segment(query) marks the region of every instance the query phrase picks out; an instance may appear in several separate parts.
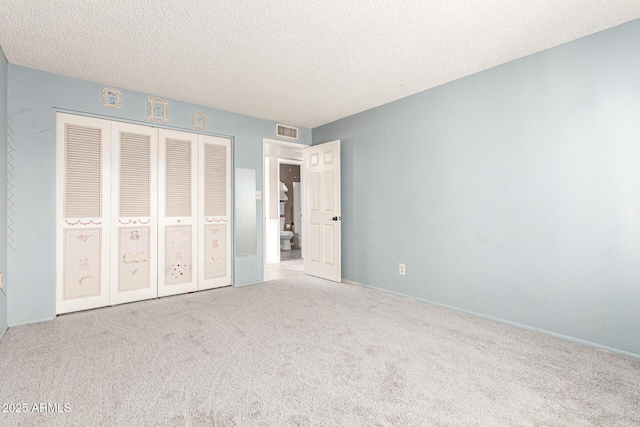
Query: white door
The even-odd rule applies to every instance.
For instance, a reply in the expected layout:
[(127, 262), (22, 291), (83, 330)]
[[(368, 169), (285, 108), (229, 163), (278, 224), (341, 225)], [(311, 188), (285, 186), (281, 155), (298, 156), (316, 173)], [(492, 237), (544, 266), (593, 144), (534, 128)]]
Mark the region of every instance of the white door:
[(231, 262), (230, 243), (231, 239), (230, 208), (230, 151), (231, 141), (227, 138), (199, 135), (199, 180), (198, 191), (199, 195), (198, 208), (198, 256), (199, 262), (198, 275), (198, 290), (208, 289), (231, 285)]
[(304, 243), (304, 230), (303, 223), (302, 207), (303, 203), (302, 198), (302, 189), (301, 182), (293, 182), (294, 207), (293, 208), (294, 233), (297, 233), (299, 241), (298, 244), (301, 248), (301, 256), (304, 260), (305, 255), (303, 241)]
[(157, 297), (157, 224), (157, 168), (158, 130), (152, 127), (113, 122), (112, 130), (111, 165), (112, 184), (111, 190), (111, 305)]
[(56, 313), (58, 314), (110, 305), (109, 285), (110, 203), (110, 182), (109, 178), (111, 133), (111, 121), (56, 113), (56, 272)]
[(305, 239), (302, 241), (305, 246), (304, 269), (306, 274), (323, 278), (337, 282), (341, 282), (341, 219), (340, 196), (340, 140), (304, 148), (304, 173), (306, 225)]
[(264, 232), (265, 264), (272, 264), (280, 262), (280, 252), (279, 219), (277, 206), (279, 198), (272, 193), (278, 194), (278, 167), (277, 158), (270, 156), (264, 156), (264, 164), (263, 207), (265, 218)]
[(198, 274), (197, 267), (197, 196), (198, 138), (196, 134), (160, 129), (158, 133), (159, 141), (158, 182), (159, 191), (158, 236), (158, 297), (196, 291)]

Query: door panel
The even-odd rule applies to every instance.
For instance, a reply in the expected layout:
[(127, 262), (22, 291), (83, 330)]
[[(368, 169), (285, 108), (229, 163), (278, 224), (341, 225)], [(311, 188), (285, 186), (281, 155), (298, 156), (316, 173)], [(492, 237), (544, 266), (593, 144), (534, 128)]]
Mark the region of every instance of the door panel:
[(309, 208), (311, 212), (318, 212), (320, 208), (320, 184), (319, 173), (315, 172), (310, 172), (310, 193), (308, 197), (310, 198), (310, 204)]
[(165, 252), (165, 285), (188, 285), (193, 282), (192, 241), (193, 229), (193, 225), (184, 225), (172, 226), (168, 225), (164, 227), (166, 235), (165, 240), (166, 247)]
[(157, 165), (158, 157), (157, 129), (149, 127), (116, 122), (112, 122), (112, 156), (111, 223), (113, 232), (111, 238), (111, 304), (118, 304), (157, 297), (157, 224)]
[(101, 291), (101, 272), (102, 266), (101, 257), (102, 237), (100, 228), (74, 230), (68, 229), (64, 232), (64, 271), (62, 300), (67, 301), (73, 299), (92, 297), (100, 297)]
[(324, 245), (325, 253), (324, 258), (326, 266), (331, 266), (335, 264), (334, 249), (334, 245), (335, 227), (332, 225), (324, 225)]
[(204, 135), (199, 135), (199, 197), (198, 228), (199, 244), (199, 268), (198, 289), (202, 290), (231, 285), (231, 253), (230, 196), (231, 192), (230, 183), (230, 139)]
[[(220, 225), (204, 225), (204, 259), (203, 278), (199, 284), (199, 288), (207, 281), (228, 276), (227, 262), (228, 258), (226, 251), (227, 243), (227, 224)], [(228, 285), (231, 283), (227, 283), (223, 285)]]
[(158, 133), (159, 142), (158, 183), (159, 190), (158, 213), (158, 296), (164, 296), (190, 292), (197, 290), (197, 266), (194, 259), (197, 252), (197, 238), (194, 234), (197, 227), (196, 205), (197, 199), (198, 138), (196, 134), (160, 129)]
[(310, 241), (311, 247), (311, 261), (314, 263), (319, 263), (320, 259), (319, 255), (321, 250), (320, 246), (321, 240), (320, 241), (319, 224), (311, 224), (311, 237)]
[[(154, 298), (157, 294), (157, 267), (149, 267), (156, 262), (155, 254), (151, 252), (151, 239), (152, 231), (151, 227), (119, 227), (119, 240), (117, 246), (119, 252), (113, 264), (117, 265), (117, 283), (112, 289), (116, 290), (112, 303), (127, 302), (145, 298), (124, 298), (124, 294), (129, 295), (136, 291), (148, 290), (147, 298)], [(121, 301), (117, 301), (119, 297), (123, 297)], [(155, 228), (152, 232), (155, 236)]]
[(326, 171), (323, 176), (324, 180), (323, 185), (324, 191), (324, 195), (323, 204), (325, 212), (335, 212), (334, 201), (334, 188), (333, 171)]
[(303, 241), (309, 255), (304, 258), (305, 268), (305, 273), (311, 275), (339, 282), (341, 281), (341, 224), (340, 201), (340, 140), (304, 148), (305, 164), (305, 201), (307, 216), (306, 227), (308, 238)]
[(56, 314), (94, 308), (109, 305), (109, 240), (110, 226), (108, 222), (110, 202), (109, 198), (110, 186), (108, 172), (110, 159), (111, 125), (109, 121), (65, 114), (56, 113), (56, 181), (62, 185), (56, 185), (56, 270)]

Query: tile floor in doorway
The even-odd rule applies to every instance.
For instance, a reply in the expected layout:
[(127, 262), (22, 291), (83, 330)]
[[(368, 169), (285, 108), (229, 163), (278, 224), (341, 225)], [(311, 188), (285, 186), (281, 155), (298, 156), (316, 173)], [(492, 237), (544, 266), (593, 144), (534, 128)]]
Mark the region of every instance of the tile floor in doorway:
[(266, 265), (265, 277), (265, 281), (275, 280), (280, 279), (298, 276), (304, 274), (304, 263), (303, 259), (294, 259), (296, 260), (281, 261), (280, 263), (270, 264)]
[(301, 253), (301, 249), (299, 248), (293, 248), (295, 249), (287, 250), (281, 250), (280, 253), (280, 260), (283, 261), (293, 260), (300, 259), (302, 258)]

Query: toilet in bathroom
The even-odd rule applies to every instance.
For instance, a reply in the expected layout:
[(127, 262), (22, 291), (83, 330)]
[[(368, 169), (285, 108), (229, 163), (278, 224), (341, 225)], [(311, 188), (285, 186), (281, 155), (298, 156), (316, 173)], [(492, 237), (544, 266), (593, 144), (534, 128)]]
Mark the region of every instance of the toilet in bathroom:
[(285, 218), (280, 216), (280, 250), (291, 250), (291, 240), (293, 237), (293, 231), (287, 231), (284, 229), (285, 225)]

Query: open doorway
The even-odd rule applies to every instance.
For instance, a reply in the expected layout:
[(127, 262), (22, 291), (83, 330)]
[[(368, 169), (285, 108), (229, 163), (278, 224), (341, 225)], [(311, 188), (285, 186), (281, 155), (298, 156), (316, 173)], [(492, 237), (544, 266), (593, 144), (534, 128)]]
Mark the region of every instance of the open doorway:
[(284, 159), (279, 159), (278, 164), (279, 180), (279, 219), (280, 241), (280, 261), (297, 260), (302, 259), (302, 221), (301, 208), (302, 204), (301, 193), (301, 173), (302, 163), (296, 161)]
[(264, 165), (264, 250), (264, 281), (297, 276), (304, 273), (304, 248), (305, 240), (303, 224), (304, 205), (303, 200), (303, 150), (304, 146), (300, 144), (264, 139), (263, 143)]

